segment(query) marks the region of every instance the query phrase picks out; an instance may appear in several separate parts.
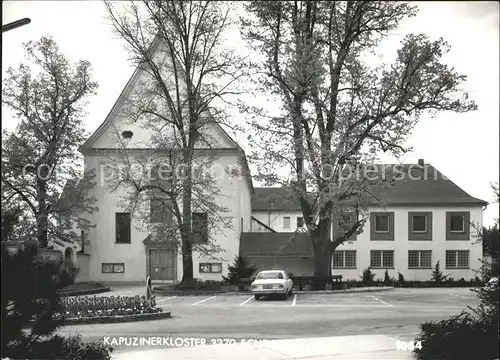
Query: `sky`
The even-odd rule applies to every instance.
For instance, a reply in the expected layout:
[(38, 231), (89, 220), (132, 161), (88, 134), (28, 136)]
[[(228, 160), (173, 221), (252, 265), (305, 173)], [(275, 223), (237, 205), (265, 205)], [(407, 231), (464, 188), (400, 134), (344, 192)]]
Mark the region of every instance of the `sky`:
[[(465, 88), (478, 105), (478, 111), (462, 114), (442, 113), (434, 118), (421, 118), (407, 142), (415, 150), (399, 161), (407, 163), (416, 163), (418, 159), (423, 159), (437, 168), (446, 176), (472, 196), (491, 202), (493, 196), (489, 183), (499, 180), (499, 2), (465, 2), (413, 2), (419, 9), (417, 16), (406, 20), (381, 46), (380, 51), (389, 58), (394, 56), (400, 42), (407, 33), (425, 33), (432, 39), (443, 37), (451, 46), (451, 52), (443, 59), (446, 63), (468, 77)], [(99, 84), (98, 94), (90, 99), (85, 120), (85, 129), (92, 134), (104, 120), (134, 70), (130, 63), (122, 41), (113, 34), (102, 2), (93, 0), (71, 1), (2, 1), (2, 25), (26, 17), (32, 19), (30, 24), (2, 34), (2, 78), (9, 66), (16, 67), (25, 60), (22, 42), (39, 40), (41, 36), (49, 34), (53, 36), (63, 53), (72, 61), (83, 59), (90, 61), (94, 70), (94, 76)], [(491, 225), (499, 212), (498, 204), (490, 204), (484, 214), (484, 225)], [(2, 128), (13, 130), (16, 124), (13, 115), (2, 106)], [(248, 153), (244, 133), (235, 138)], [(389, 157), (382, 157), (383, 162), (391, 163), (396, 161)], [(236, 34), (234, 42), (240, 44), (241, 40)]]

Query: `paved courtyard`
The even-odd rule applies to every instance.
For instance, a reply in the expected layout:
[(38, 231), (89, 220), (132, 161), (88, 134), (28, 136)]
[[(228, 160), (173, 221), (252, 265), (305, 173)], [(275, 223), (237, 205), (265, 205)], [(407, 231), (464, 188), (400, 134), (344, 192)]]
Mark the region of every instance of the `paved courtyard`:
[[(441, 320), (460, 313), (467, 305), (474, 306), (479, 302), (475, 294), (466, 288), (442, 288), (438, 289), (395, 289), (381, 292), (361, 293), (303, 293), (295, 294), (286, 300), (256, 300), (249, 295), (185, 296), (157, 296), (157, 303), (172, 314), (172, 318), (145, 322), (66, 326), (59, 331), (65, 334), (79, 332), (85, 340), (98, 340), (106, 336), (112, 337), (127, 336), (190, 337), (206, 339), (208, 343), (225, 339), (233, 339), (237, 342), (247, 339), (295, 339), (328, 337), (352, 335), (377, 335), (392, 339), (395, 348), (396, 340), (413, 340), (418, 333), (420, 323), (431, 320)], [(122, 346), (116, 348), (115, 353), (120, 353), (139, 349)]]

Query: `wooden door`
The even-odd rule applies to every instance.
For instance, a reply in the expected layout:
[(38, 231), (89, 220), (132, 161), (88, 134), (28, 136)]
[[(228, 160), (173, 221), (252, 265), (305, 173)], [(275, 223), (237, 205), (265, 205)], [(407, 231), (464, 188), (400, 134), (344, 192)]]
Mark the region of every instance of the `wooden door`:
[(174, 280), (174, 252), (166, 250), (150, 250), (150, 274), (151, 280)]

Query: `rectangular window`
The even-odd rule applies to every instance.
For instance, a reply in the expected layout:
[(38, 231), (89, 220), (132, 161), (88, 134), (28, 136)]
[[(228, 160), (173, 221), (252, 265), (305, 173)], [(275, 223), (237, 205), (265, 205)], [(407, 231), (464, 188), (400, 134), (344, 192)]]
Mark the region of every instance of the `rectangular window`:
[(345, 251), (345, 267), (348, 268), (356, 268), (356, 251), (354, 250), (348, 250), (350, 251)]
[(432, 255), (432, 251), (430, 250), (409, 250), (408, 253), (408, 268), (417, 268), (430, 269), (431, 267), (432, 261), (431, 259)]
[(420, 251), (420, 266), (423, 268), (432, 268), (432, 251), (430, 250), (422, 250), (424, 251)]
[(383, 268), (393, 268), (394, 266), (394, 252), (392, 251), (384, 251), (383, 250), (382, 255)]
[(382, 262), (382, 251), (380, 251), (372, 250), (370, 254), (370, 267), (373, 268), (381, 268)]
[(469, 251), (467, 250), (458, 250), (457, 253), (457, 267), (460, 268), (469, 268)]
[[(337, 237), (345, 234), (347, 231), (351, 230), (352, 227), (356, 221), (356, 214), (354, 213), (351, 213), (347, 214), (343, 214), (339, 219), (334, 225), (336, 225), (336, 229), (335, 227), (334, 231)], [(357, 239), (357, 235), (353, 234), (346, 240), (350, 241), (354, 241)]]
[(202, 273), (221, 273), (222, 271), (222, 263), (200, 263), (199, 266), (199, 272)]
[(447, 250), (446, 253), (446, 268), (451, 269), (455, 268), (460, 269), (469, 268), (469, 250)]
[(304, 224), (303, 225), (304, 221), (303, 223), (303, 217), (297, 217), (297, 222), (296, 226), (297, 228), (301, 228)]
[(412, 218), (412, 231), (415, 233), (423, 233), (427, 232), (427, 216), (425, 215), (414, 215)]
[(171, 213), (165, 203), (165, 200), (161, 199), (151, 199), (150, 204), (150, 209), (151, 217), (150, 219), (151, 223), (155, 223), (170, 224), (171, 217), (170, 216)]
[(343, 268), (344, 266), (344, 259), (343, 252), (341, 251), (334, 251), (333, 256), (333, 268)]
[[(164, 190), (171, 190), (173, 181), (173, 176), (172, 167), (166, 163), (158, 164), (152, 167), (150, 173), (150, 177), (149, 182), (151, 186), (159, 187)], [(159, 189), (153, 189), (153, 191), (160, 191)]]
[(371, 257), (370, 262), (370, 267), (375, 268), (394, 268), (394, 251), (392, 250), (372, 250), (370, 253)]
[(124, 273), (124, 263), (102, 263), (102, 273)]
[(419, 212), (408, 212), (408, 240), (425, 241), (432, 241), (433, 235), (433, 213), (430, 211), (423, 212), (421, 211)]
[(208, 213), (192, 213), (192, 223), (193, 239), (193, 243), (198, 244), (208, 244)]
[(377, 215), (375, 218), (375, 231), (378, 233), (388, 233), (389, 231), (389, 216), (387, 215)]
[(470, 229), (471, 219), (469, 211), (456, 211), (452, 212), (446, 212), (446, 240), (448, 241), (459, 240), (466, 241), (470, 240)]
[(457, 255), (456, 251), (446, 251), (446, 268), (455, 268), (457, 263)]
[(336, 250), (333, 255), (333, 268), (356, 268), (356, 251), (354, 250)]
[(465, 231), (464, 216), (462, 215), (451, 215), (450, 218), (450, 231), (453, 232), (458, 233), (462, 233)]
[(370, 212), (370, 241), (394, 241), (395, 239), (394, 231), (395, 217), (395, 212)]
[(116, 229), (116, 243), (129, 244), (131, 243), (131, 213), (116, 213), (115, 223)]
[(283, 228), (288, 229), (290, 228), (290, 217), (283, 217)]
[(408, 251), (408, 268), (418, 268), (419, 266), (419, 251)]

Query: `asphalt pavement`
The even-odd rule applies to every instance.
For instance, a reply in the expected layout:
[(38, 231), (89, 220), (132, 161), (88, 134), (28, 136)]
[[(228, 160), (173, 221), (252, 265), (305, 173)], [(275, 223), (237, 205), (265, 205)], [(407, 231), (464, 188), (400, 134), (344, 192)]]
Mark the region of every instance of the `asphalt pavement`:
[[(398, 349), (402, 342), (413, 342), (419, 331), (420, 324), (431, 320), (438, 321), (460, 313), (468, 305), (474, 306), (479, 303), (476, 294), (465, 288), (405, 289), (398, 288), (388, 291), (369, 293), (348, 293), (296, 294), (286, 300), (267, 299), (258, 301), (249, 295), (181, 296), (157, 296), (157, 303), (172, 314), (172, 319), (127, 323), (65, 326), (58, 332), (65, 335), (78, 332), (85, 341), (105, 340), (115, 347), (114, 358), (119, 359), (137, 358), (188, 359), (291, 359), (295, 358), (322, 359), (411, 359), (411, 352)], [(190, 344), (186, 339), (198, 340)]]

